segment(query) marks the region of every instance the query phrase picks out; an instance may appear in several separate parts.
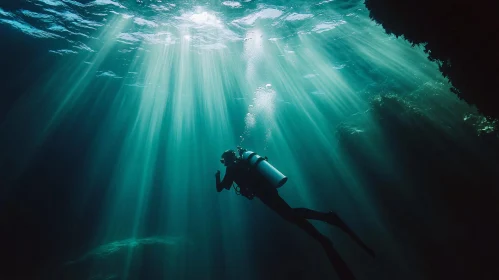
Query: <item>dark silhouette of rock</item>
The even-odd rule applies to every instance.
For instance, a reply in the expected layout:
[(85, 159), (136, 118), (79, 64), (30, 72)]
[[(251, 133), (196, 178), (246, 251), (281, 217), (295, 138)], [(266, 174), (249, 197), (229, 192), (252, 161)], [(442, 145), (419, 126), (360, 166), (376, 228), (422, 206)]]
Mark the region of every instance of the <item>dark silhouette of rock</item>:
[(475, 105), (484, 114), (490, 117), (499, 117), (497, 81), (499, 76), (499, 31), (497, 20), (497, 1), (489, 0), (472, 3), (465, 1), (441, 0), (404, 1), (394, 0), (365, 0), (365, 4), (370, 12), (370, 17), (382, 25), (387, 33), (402, 36), (413, 44), (424, 44), (430, 60), (435, 60), (439, 63), (441, 72), (449, 79), (452, 85), (452, 91), (469, 103)]

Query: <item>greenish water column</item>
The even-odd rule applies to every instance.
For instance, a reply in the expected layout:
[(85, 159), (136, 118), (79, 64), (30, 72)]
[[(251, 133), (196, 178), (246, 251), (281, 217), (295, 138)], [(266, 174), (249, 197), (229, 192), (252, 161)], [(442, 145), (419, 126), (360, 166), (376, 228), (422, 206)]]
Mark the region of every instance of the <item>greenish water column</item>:
[[(249, 201), (231, 191), (216, 193), (214, 173), (223, 168), (218, 159), (224, 150), (241, 145), (268, 157), (271, 163), (290, 178), (279, 192), (293, 207), (308, 207), (324, 211), (337, 211), (379, 255), (374, 261), (337, 229), (314, 222), (333, 242), (359, 279), (368, 279), (373, 273), (401, 279), (422, 279), (422, 261), (399, 247), (401, 241), (389, 224), (384, 207), (369, 188), (369, 179), (362, 176), (340, 141), (359, 136), (363, 150), (376, 160), (374, 164), (389, 177), (403, 182), (400, 164), (390, 150), (383, 130), (377, 127), (373, 98), (381, 94), (392, 94), (402, 99), (416, 97), (419, 107), (433, 109), (421, 113), (441, 127), (457, 127), (465, 112), (475, 112), (453, 96), (436, 63), (428, 61), (421, 47), (413, 47), (402, 39), (389, 36), (369, 19), (362, 3), (347, 7), (320, 2), (313, 4), (255, 3), (245, 9), (246, 2), (192, 3), (173, 6), (158, 2), (154, 11), (125, 9), (126, 3), (107, 4), (105, 19), (81, 41), (89, 50), (63, 56), (36, 80), (34, 90), (11, 110), (2, 129), (9, 132), (9, 139), (23, 139), (10, 149), (15, 154), (18, 168), (13, 176), (19, 176), (37, 150), (61, 124), (97, 131), (86, 140), (87, 152), (72, 204), (81, 214), (94, 203), (85, 197), (99, 191), (105, 202), (105, 210), (96, 220), (99, 234), (92, 236), (87, 255), (76, 251), (65, 267), (92, 259), (85, 269), (93, 274), (121, 279), (153, 279), (139, 267), (152, 266), (161, 279), (270, 279), (268, 273), (296, 273), (304, 270), (309, 280), (335, 275), (319, 245), (295, 227), (281, 220), (258, 200)], [(295, 255), (282, 262), (279, 248), (292, 247)], [(413, 190), (401, 184), (397, 190), (400, 196), (410, 196)], [(106, 258), (118, 252), (117, 260), (104, 265)], [(380, 263), (394, 268), (381, 273)], [(448, 133), (457, 137), (462, 132), (450, 129)], [(351, 135), (340, 139), (339, 132)], [(155, 247), (152, 253), (142, 248)]]

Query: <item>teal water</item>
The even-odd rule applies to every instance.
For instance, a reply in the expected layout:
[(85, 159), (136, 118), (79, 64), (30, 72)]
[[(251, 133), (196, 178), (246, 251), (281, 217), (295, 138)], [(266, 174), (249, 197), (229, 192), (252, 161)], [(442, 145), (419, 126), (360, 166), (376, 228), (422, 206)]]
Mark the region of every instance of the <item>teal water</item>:
[[(465, 170), (472, 160), (480, 166), (492, 161), (479, 137), (492, 133), (492, 125), (448, 90), (450, 86), (438, 70), (438, 63), (429, 61), (421, 46), (412, 46), (403, 39), (386, 35), (383, 29), (370, 19), (362, 1), (110, 1), (35, 0), (0, 6), (0, 30), (19, 45), (0, 43), (22, 62), (5, 59), (12, 88), (24, 90), (6, 93), (2, 100), (1, 144), (5, 198), (14, 197), (19, 201), (34, 193), (27, 208), (48, 219), (38, 219), (46, 252), (45, 260), (33, 269), (37, 279), (329, 279), (336, 277), (319, 245), (296, 227), (286, 223), (257, 200), (250, 201), (230, 191), (216, 193), (214, 172), (224, 169), (219, 160), (222, 151), (240, 145), (264, 155), (290, 179), (278, 192), (292, 207), (307, 207), (323, 211), (337, 211), (378, 255), (373, 260), (339, 230), (319, 222), (312, 223), (331, 240), (359, 279), (429, 279), (435, 276), (431, 265), (450, 254), (460, 237), (451, 234), (465, 232), (455, 220), (453, 200), (442, 198), (444, 191), (429, 188), (433, 182), (444, 187), (450, 185), (450, 171), (441, 171), (446, 179), (433, 178), (439, 167), (432, 157)], [(441, 253), (435, 244), (450, 239)], [(38, 54), (22, 61), (23, 52)], [(467, 155), (448, 156), (458, 149)]]

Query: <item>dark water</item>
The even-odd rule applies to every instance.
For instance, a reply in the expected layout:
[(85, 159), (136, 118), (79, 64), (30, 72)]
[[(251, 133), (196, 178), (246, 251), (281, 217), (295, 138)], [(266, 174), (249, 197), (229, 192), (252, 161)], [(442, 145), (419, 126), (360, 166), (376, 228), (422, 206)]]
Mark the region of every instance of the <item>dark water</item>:
[(498, 221), (497, 199), (499, 146), (493, 124), (452, 94), (436, 63), (429, 62), (421, 48), (390, 36), (369, 19), (362, 1), (178, 1), (102, 1), (35, 0), (0, 2), (1, 93), (0, 98), (0, 210), (4, 257), (0, 278), (9, 279), (335, 279), (335, 275), (319, 245), (299, 229), (279, 218), (256, 199), (250, 201), (230, 191), (216, 192), (214, 178), (222, 151), (242, 145), (269, 157), (270, 162), (290, 178), (278, 192), (293, 206), (337, 212), (376, 253), (376, 258), (371, 258), (339, 229), (314, 221), (318, 229), (331, 239), (358, 279), (493, 279)]

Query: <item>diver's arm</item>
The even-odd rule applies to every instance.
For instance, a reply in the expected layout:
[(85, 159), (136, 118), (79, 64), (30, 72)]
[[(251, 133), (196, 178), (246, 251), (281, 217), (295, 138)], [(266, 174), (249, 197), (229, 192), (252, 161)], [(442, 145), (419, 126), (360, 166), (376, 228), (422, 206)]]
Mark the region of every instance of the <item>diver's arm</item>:
[(220, 172), (218, 169), (215, 175), (216, 179), (216, 186), (217, 192), (223, 191), (222, 190), (222, 189), (220, 185)]
[(229, 168), (227, 168), (226, 171), (225, 175), (222, 181), (220, 181), (220, 173), (221, 172), (217, 171), (216, 176), (216, 187), (218, 192), (221, 192), (224, 188), (229, 190), (233, 182), (232, 170)]

